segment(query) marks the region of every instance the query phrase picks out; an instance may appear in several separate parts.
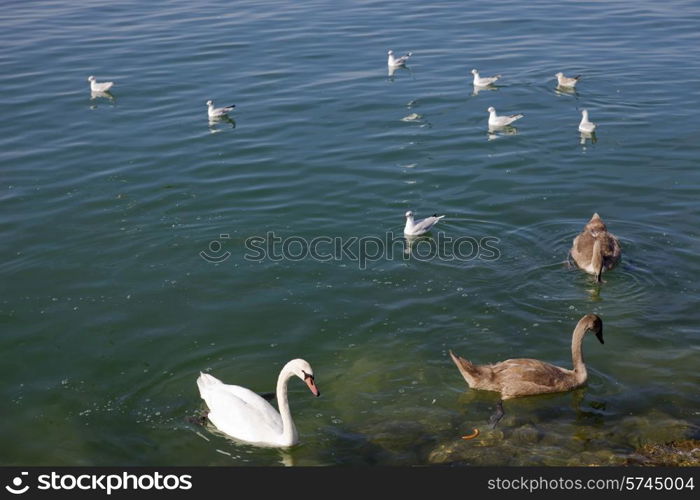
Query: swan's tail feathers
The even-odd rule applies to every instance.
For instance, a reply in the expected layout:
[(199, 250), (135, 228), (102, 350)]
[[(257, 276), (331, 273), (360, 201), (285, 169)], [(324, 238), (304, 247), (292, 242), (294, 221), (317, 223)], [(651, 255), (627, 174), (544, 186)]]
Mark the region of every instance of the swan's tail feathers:
[(202, 394), (211, 388), (216, 385), (223, 384), (220, 380), (211, 375), (206, 373), (200, 372), (200, 375), (197, 380), (197, 385), (201, 394)]
[(449, 353), (452, 359), (459, 370), (463, 377), (470, 387), (475, 387), (477, 384), (477, 378), (483, 375), (480, 367), (461, 357), (455, 354), (450, 349)]

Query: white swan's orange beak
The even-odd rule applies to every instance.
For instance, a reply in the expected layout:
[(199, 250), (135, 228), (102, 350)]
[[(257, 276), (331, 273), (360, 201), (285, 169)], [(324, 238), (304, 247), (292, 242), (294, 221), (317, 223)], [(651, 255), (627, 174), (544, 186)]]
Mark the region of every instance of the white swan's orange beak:
[(320, 396), (320, 392), (317, 387), (315, 383), (314, 378), (312, 375), (307, 375), (304, 379), (305, 383), (306, 383), (310, 390), (316, 397)]

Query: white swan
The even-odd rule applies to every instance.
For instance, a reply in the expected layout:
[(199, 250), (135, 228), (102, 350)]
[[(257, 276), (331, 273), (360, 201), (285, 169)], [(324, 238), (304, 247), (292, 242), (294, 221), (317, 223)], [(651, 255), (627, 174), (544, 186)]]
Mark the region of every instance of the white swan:
[(287, 385), (290, 378), (295, 375), (304, 381), (315, 396), (321, 395), (315, 384), (312, 369), (308, 362), (302, 359), (295, 359), (288, 362), (282, 369), (278, 378), (276, 392), (280, 413), (258, 394), (244, 387), (225, 384), (211, 375), (200, 372), (197, 382), (200, 394), (209, 408), (208, 418), (219, 430), (235, 439), (260, 446), (281, 447), (288, 447), (298, 443), (298, 434), (291, 416), (287, 395)]

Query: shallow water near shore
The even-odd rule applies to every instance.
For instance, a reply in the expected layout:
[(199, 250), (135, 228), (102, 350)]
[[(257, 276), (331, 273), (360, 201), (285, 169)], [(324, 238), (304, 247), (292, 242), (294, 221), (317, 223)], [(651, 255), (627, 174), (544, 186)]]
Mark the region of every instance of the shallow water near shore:
[[(692, 1), (579, 3), (505, 2), (485, 4), (403, 2), (399, 11), (384, 2), (175, 2), (9, 3), (0, 24), (0, 160), (0, 339), (3, 415), (0, 433), (3, 465), (403, 465), (449, 463), (469, 465), (615, 465), (625, 463), (641, 445), (698, 437), (700, 327), (699, 242), (700, 200), (700, 61), (690, 48), (700, 46), (700, 11)], [(322, 396), (314, 399), (301, 381), (290, 380), (288, 397), (302, 443), (286, 452), (238, 444), (190, 419), (205, 409), (194, 384), (200, 370), (260, 392), (273, 391), (280, 368), (295, 356), (311, 362)], [(580, 316), (596, 312), (604, 321), (605, 345), (586, 337), (583, 347), (590, 378), (587, 386), (570, 393), (507, 401), (505, 417), (495, 430), (487, 425), (499, 395), (469, 390), (447, 354), (450, 349), (478, 364), (528, 356), (571, 367), (570, 336)], [(623, 260), (600, 284), (566, 264), (571, 241), (596, 211), (622, 243)], [(468, 259), (404, 258), (401, 235), (407, 209), (419, 217), (444, 213), (430, 240), (488, 238), (494, 250)], [(350, 252), (325, 260), (306, 255), (299, 241), (321, 237), (346, 241), (367, 236), (396, 243), (387, 254), (361, 262)], [(286, 239), (287, 258), (251, 259), (250, 237)], [(503, 114), (525, 113), (510, 133), (488, 134), (488, 106)], [(210, 98), (218, 106), (237, 104), (230, 121), (208, 123), (205, 102)], [(495, 88), (473, 93), (470, 69), (503, 76)], [(413, 53), (408, 68), (387, 75), (386, 50)], [(110, 95), (91, 98), (87, 76), (117, 82)], [(554, 73), (583, 74), (575, 92), (557, 91)], [(594, 142), (580, 136), (577, 129), (583, 107), (598, 126)], [(475, 440), (461, 440), (475, 428), (482, 432)]]

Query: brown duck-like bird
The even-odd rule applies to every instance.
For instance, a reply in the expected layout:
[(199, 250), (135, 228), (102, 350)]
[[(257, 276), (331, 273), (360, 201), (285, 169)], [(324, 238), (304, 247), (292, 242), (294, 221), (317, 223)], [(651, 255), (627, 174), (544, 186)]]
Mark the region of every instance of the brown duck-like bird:
[(596, 276), (597, 282), (601, 282), (602, 271), (611, 269), (619, 262), (621, 255), (621, 247), (617, 238), (607, 231), (607, 227), (598, 214), (594, 213), (582, 232), (574, 239), (570, 253), (577, 266), (588, 273)]
[(584, 385), (587, 380), (587, 372), (581, 348), (583, 338), (588, 331), (594, 332), (599, 341), (603, 345), (603, 324), (601, 318), (594, 314), (587, 314), (580, 319), (574, 330), (572, 337), (572, 349), (573, 371), (532, 358), (510, 359), (495, 364), (477, 365), (455, 354), (450, 349), (450, 356), (471, 389), (495, 391), (501, 394), (496, 413), (491, 418), (494, 427), (504, 415), (502, 400), (532, 395), (570, 391)]

